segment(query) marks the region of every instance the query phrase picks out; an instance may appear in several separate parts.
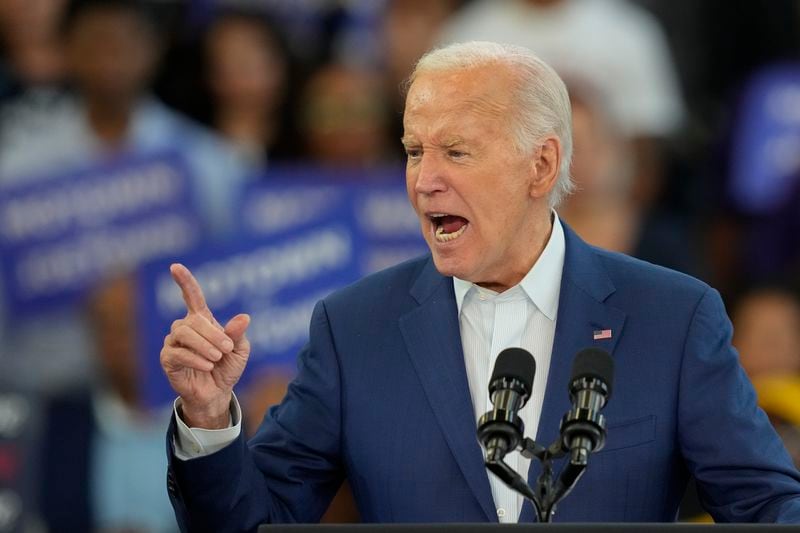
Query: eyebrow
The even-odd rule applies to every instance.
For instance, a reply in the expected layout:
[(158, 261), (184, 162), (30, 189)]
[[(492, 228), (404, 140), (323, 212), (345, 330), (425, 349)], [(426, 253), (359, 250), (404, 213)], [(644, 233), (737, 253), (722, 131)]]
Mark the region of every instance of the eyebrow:
[(457, 136), (455, 137), (450, 138), (441, 144), (442, 147), (448, 148), (452, 147), (456, 145), (465, 143), (465, 140), (462, 138)]
[[(449, 148), (459, 144), (462, 144), (466, 142), (463, 138), (456, 136), (457, 137), (452, 137), (438, 144), (438, 145), (442, 147)], [(411, 137), (403, 136), (400, 140), (403, 145), (407, 146), (413, 144), (418, 144), (419, 142), (415, 137)]]

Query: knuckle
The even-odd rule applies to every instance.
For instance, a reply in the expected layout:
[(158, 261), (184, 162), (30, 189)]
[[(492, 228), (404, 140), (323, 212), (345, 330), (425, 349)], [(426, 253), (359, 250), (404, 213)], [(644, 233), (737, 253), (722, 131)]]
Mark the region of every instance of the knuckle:
[(192, 328), (198, 331), (202, 331), (208, 329), (208, 321), (206, 317), (201, 314), (197, 313), (192, 313), (187, 319)]
[(175, 356), (175, 348), (165, 346), (160, 353), (160, 361), (162, 368), (171, 367), (174, 365), (176, 357)]
[(190, 340), (192, 331), (189, 327), (184, 324), (179, 327), (173, 334), (174, 337), (178, 343), (184, 344)]
[(198, 355), (195, 351), (187, 348), (182, 348), (178, 356), (184, 361)]
[(184, 360), (183, 353), (184, 349), (175, 349), (172, 354), (172, 359), (177, 362), (180, 362)]

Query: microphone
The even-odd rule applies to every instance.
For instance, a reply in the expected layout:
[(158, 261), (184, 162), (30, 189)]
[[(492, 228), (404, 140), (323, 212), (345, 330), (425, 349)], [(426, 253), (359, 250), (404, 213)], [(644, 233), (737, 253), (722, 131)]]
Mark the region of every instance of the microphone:
[(600, 411), (606, 404), (612, 393), (614, 362), (608, 352), (597, 348), (588, 348), (579, 352), (574, 359), (569, 387), (569, 392), (573, 407), (562, 419), (560, 428), (562, 445), (570, 454), (570, 464), (586, 466), (589, 453), (598, 451), (604, 447), (606, 432), (606, 421)]
[(494, 408), (479, 418), (478, 425), (478, 439), (486, 451), (486, 461), (494, 463), (501, 461), (506, 454), (516, 449), (523, 439), (524, 425), (517, 413), (530, 398), (536, 365), (533, 356), (527, 351), (521, 348), (507, 348), (498, 355), (490, 381), (489, 388), (490, 399)]

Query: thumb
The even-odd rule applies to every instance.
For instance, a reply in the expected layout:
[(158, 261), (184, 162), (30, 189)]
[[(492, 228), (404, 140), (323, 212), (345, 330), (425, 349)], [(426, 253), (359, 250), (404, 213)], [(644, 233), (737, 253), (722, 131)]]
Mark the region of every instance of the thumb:
[(250, 316), (247, 314), (238, 314), (229, 320), (225, 326), (224, 331), (233, 341), (235, 345), (234, 349), (237, 349), (241, 347), (243, 341), (245, 341), (245, 334), (251, 320)]

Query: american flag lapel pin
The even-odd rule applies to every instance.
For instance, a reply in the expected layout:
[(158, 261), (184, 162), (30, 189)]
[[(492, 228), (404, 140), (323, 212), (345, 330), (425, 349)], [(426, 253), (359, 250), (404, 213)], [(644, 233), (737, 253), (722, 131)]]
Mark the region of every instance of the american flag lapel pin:
[(601, 330), (593, 330), (593, 340), (597, 340), (610, 339), (612, 338), (612, 329), (603, 329)]

